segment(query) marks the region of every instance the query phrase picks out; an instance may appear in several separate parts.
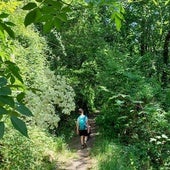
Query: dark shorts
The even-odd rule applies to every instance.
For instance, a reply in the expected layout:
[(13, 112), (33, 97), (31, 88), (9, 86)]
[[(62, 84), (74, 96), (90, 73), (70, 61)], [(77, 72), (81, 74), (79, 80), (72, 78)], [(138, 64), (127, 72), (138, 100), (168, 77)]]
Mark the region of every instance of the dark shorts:
[(79, 135), (82, 136), (88, 136), (87, 130), (79, 130)]

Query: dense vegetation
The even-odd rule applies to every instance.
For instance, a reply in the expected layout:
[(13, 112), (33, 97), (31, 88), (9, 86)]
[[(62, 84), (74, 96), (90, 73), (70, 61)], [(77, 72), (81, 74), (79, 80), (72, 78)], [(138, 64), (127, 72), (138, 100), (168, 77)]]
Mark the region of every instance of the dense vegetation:
[[(170, 168), (170, 159), (169, 154), (170, 150), (170, 121), (170, 67), (169, 48), (170, 44), (169, 11), (170, 5), (168, 0), (163, 2), (155, 0), (151, 1), (100, 1), (90, 0), (85, 2), (81, 1), (72, 1), (71, 5), (66, 1), (43, 1), (39, 0), (33, 1), (28, 5), (20, 1), (10, 0), (12, 1), (1, 1), (0, 6), (1, 11), (0, 20), (0, 38), (1, 42), (0, 55), (0, 63), (1, 69), (0, 76), (0, 137), (3, 137), (0, 142), (1, 149), (0, 154), (0, 169), (53, 169), (59, 159), (58, 154), (62, 152), (67, 157), (65, 140), (71, 137), (74, 132), (74, 121), (76, 108), (81, 107), (90, 115), (98, 111), (96, 120), (100, 134), (93, 151), (93, 156), (98, 160), (97, 169), (110, 169), (114, 166), (116, 170), (123, 169), (127, 170), (160, 169), (165, 170)], [(23, 134), (30, 138), (25, 138), (12, 128), (13, 127)], [(57, 7), (58, 13), (54, 15)], [(20, 9), (25, 5), (24, 10)]]

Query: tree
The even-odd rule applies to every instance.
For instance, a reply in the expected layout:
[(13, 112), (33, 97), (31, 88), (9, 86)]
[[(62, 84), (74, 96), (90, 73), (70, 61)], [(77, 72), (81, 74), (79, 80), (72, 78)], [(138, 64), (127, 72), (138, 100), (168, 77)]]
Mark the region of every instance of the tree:
[[(1, 92), (2, 90), (1, 96), (3, 96), (0, 101), (2, 102), (1, 107), (2, 112), (1, 121), (4, 113), (5, 114), (9, 115), (14, 126), (18, 130), (27, 137), (27, 131), (25, 123), (20, 119), (18, 113), (16, 115), (16, 110), (23, 114), (27, 116), (32, 116), (31, 111), (25, 106), (23, 102), (24, 96), (24, 91), (20, 92), (17, 96), (11, 96), (11, 92), (13, 89), (15, 87), (25, 89), (23, 80), (22, 79), (19, 68), (16, 64), (10, 61), (10, 57), (5, 57), (7, 56), (2, 52), (1, 61), (1, 67), (3, 68), (1, 74)], [(21, 8), (24, 10), (28, 10), (29, 11), (25, 18), (24, 24), (27, 26), (33, 23), (37, 23), (39, 22), (43, 23), (43, 31), (48, 32), (55, 27), (55, 28), (59, 29), (62, 22), (67, 22), (67, 13), (71, 11), (71, 5), (63, 1), (59, 0), (56, 1), (52, 0), (42, 1), (44, 0), (37, 0), (34, 2), (29, 2)], [(7, 10), (3, 10), (0, 16), (0, 24), (1, 40), (4, 44), (4, 48), (6, 49), (5, 39), (6, 37), (6, 31), (10, 37), (13, 38), (15, 37), (14, 31), (10, 28), (15, 25), (7, 20), (9, 15)], [(116, 23), (118, 31), (120, 28), (120, 20), (123, 18), (121, 14), (122, 10), (121, 6), (118, 6), (118, 11), (113, 14), (112, 18), (115, 18)], [(1, 134), (0, 137), (2, 137), (4, 133), (4, 123), (2, 120), (0, 125), (0, 130)], [(18, 3), (14, 1), (14, 7), (22, 6), (22, 3)], [(7, 6), (9, 2), (3, 2)], [(113, 6), (117, 7), (114, 3)], [(19, 81), (19, 83), (15, 81)], [(5, 100), (3, 99), (8, 98)], [(17, 102), (16, 104), (15, 99)]]

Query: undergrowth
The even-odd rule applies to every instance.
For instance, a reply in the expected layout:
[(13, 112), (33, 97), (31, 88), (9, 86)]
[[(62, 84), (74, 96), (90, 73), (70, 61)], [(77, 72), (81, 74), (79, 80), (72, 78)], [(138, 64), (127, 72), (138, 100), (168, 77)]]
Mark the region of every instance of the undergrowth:
[(97, 140), (96, 138), (96, 142), (93, 149), (92, 150), (92, 157), (97, 160), (97, 163), (95, 168), (93, 169), (98, 170), (110, 170), (114, 168), (114, 170), (134, 170), (138, 169), (138, 163), (139, 159), (136, 155), (138, 151), (134, 148), (133, 147), (123, 146), (119, 144), (119, 142), (109, 140), (100, 136)]
[(24, 137), (14, 130), (12, 129), (8, 129), (8, 132), (0, 142), (0, 169), (7, 170), (18, 170), (22, 169), (27, 170), (49, 170), (54, 169), (56, 168), (59, 163), (60, 165), (62, 161), (63, 163), (67, 158), (71, 156), (71, 152), (69, 151), (65, 142), (63, 138), (61, 137), (55, 137), (37, 127), (29, 127), (29, 133), (30, 139)]

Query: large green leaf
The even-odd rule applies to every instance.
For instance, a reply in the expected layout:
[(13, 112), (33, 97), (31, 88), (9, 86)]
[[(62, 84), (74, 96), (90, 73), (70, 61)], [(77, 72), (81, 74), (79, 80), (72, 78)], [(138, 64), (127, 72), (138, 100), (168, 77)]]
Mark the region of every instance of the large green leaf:
[(15, 82), (15, 77), (12, 75), (10, 75), (10, 80), (11, 84), (14, 84)]
[(58, 31), (59, 30), (61, 29), (61, 20), (57, 18), (55, 18), (54, 25)]
[(169, 4), (167, 3), (170, 3), (170, 0), (166, 0), (165, 2), (165, 6)]
[(14, 107), (14, 99), (12, 97), (8, 96), (0, 96), (0, 103), (10, 105), (8, 106)]
[(67, 17), (66, 13), (60, 13), (59, 15), (58, 13), (56, 17), (60, 19), (61, 21), (66, 22), (67, 21)]
[(0, 122), (0, 138), (2, 138), (4, 134), (5, 127), (4, 122)]
[(66, 13), (67, 12), (71, 12), (72, 10), (69, 6), (65, 6), (67, 7), (64, 7), (61, 9), (63, 13), (64, 11)]
[(62, 1), (50, 0), (46, 0), (46, 2), (44, 2), (48, 5), (46, 6), (52, 6), (54, 12), (56, 9), (56, 11), (60, 10), (63, 5)]
[(24, 121), (16, 117), (12, 116), (11, 117), (11, 121), (15, 129), (17, 130), (22, 134), (27, 137), (28, 137), (28, 134), (26, 125)]
[(0, 115), (3, 114), (5, 114), (9, 112), (4, 108), (0, 106)]
[(55, 9), (51, 6), (43, 6), (40, 10), (43, 15), (47, 15), (56, 13), (57, 12), (53, 10)]
[(25, 95), (25, 94), (26, 93), (22, 92), (18, 94), (17, 97), (16, 97), (18, 102), (20, 102), (24, 99)]
[(43, 32), (46, 33), (50, 31), (53, 27), (54, 25), (53, 26), (54, 22), (53, 20), (49, 22), (46, 22), (43, 26)]
[(6, 23), (1, 23), (1, 24), (4, 29), (8, 34), (11, 38), (15, 38), (15, 34), (13, 30), (8, 26), (7, 27)]
[(0, 18), (6, 18), (10, 15), (6, 13), (2, 13), (1, 15), (0, 13)]
[(51, 15), (42, 15), (39, 19), (38, 17), (38, 22), (44, 23), (42, 22), (50, 21), (52, 17)]
[(12, 74), (21, 82), (23, 83), (23, 80), (20, 74), (20, 70), (18, 66), (14, 63), (10, 61), (6, 61), (5, 64), (6, 64), (8, 68), (11, 73)]
[(31, 2), (27, 4), (21, 9), (26, 10), (30, 10), (37, 7), (37, 4), (32, 2)]
[(7, 79), (4, 77), (0, 77), (0, 87), (2, 87), (6, 85), (7, 83)]
[(11, 89), (8, 87), (3, 87), (1, 88), (0, 89), (0, 95), (4, 96), (11, 95)]
[(34, 0), (37, 2), (42, 2), (44, 0)]
[(120, 31), (121, 25), (121, 20), (117, 14), (115, 16), (115, 20), (116, 28), (119, 32)]
[(6, 25), (11, 26), (17, 26), (12, 22), (7, 21), (9, 22), (5, 22)]
[(33, 116), (32, 112), (24, 105), (21, 103), (17, 103), (16, 108), (17, 111), (24, 115), (29, 116)]
[(24, 22), (24, 25), (27, 26), (35, 22), (37, 14), (37, 10), (35, 9), (31, 11), (26, 15)]

